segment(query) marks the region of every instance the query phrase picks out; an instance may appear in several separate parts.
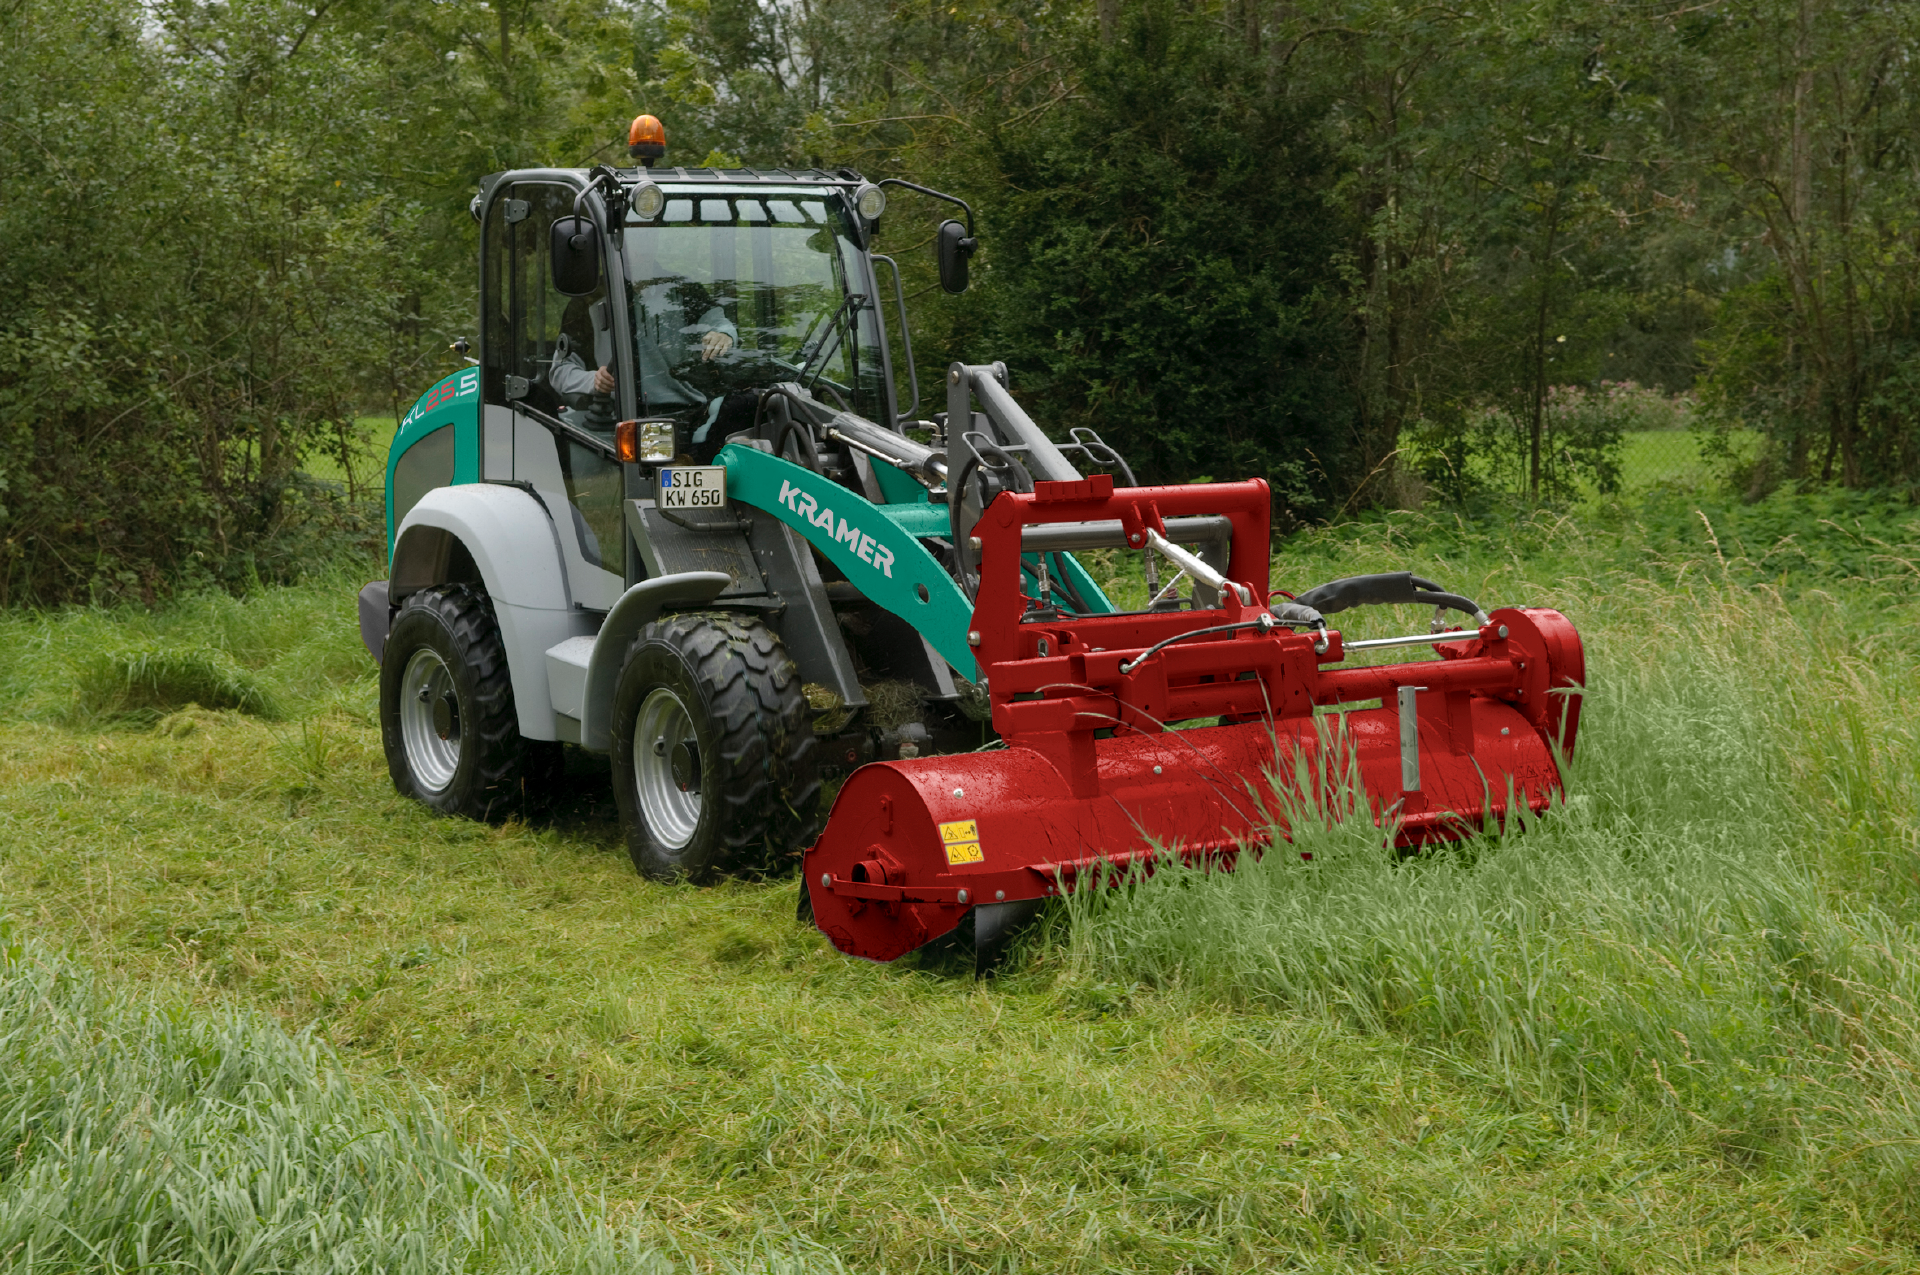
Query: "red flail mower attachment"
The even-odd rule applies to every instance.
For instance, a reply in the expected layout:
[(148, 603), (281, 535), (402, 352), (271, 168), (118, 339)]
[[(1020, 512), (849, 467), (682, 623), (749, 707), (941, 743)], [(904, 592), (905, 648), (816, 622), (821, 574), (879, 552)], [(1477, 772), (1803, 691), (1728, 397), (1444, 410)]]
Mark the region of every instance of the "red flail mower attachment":
[[(1572, 754), (1585, 667), (1579, 635), (1559, 612), (1529, 608), (1496, 610), (1475, 630), (1344, 645), (1337, 630), (1291, 631), (1268, 608), (1269, 493), (1264, 481), (1121, 489), (1102, 476), (997, 496), (976, 527), (982, 575), (970, 632), (1004, 749), (870, 764), (850, 775), (804, 865), (814, 919), (838, 949), (852, 955), (888, 962), (954, 931), (972, 910), (975, 946), (987, 964), (1011, 929), (1086, 870), (1150, 862), (1155, 852), (1218, 856), (1221, 862), (1285, 829), (1274, 789), (1302, 773), (1357, 774), (1378, 821), (1403, 848), (1462, 836), (1504, 815), (1513, 800), (1543, 812), (1561, 782), (1555, 753)], [(1194, 578), (1223, 574), (1217, 609), (1086, 616), (1056, 615), (1022, 593), (1022, 530), (1035, 524), (1119, 520), (1129, 546), (1155, 546), (1179, 563), (1185, 551), (1167, 547), (1164, 518), (1223, 513), (1232, 524), (1231, 560), (1222, 574), (1185, 555)], [(1384, 666), (1338, 668), (1351, 650), (1430, 643), (1438, 658)], [(1314, 715), (1316, 706), (1380, 703), (1343, 712), (1344, 727)], [(1174, 731), (1167, 724), (1212, 716), (1220, 725)]]

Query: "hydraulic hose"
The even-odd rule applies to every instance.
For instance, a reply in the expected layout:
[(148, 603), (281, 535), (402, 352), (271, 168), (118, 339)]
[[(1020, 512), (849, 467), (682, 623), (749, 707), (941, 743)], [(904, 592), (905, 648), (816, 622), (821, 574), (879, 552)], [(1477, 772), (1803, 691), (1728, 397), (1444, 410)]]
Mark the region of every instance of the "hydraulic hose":
[(1324, 616), (1361, 606), (1372, 605), (1420, 604), (1464, 612), (1482, 624), (1487, 622), (1487, 615), (1475, 601), (1443, 590), (1437, 583), (1404, 572), (1348, 577), (1317, 586), (1294, 597), (1294, 604), (1314, 610)]
[(962, 437), (974, 452), (961, 466), (954, 481), (950, 482), (948, 501), (956, 580), (970, 603), (975, 599), (977, 589), (972, 580), (973, 568), (962, 524), (962, 507), (969, 484), (981, 468), (1011, 475), (1013, 489), (1024, 492), (1033, 491), (1033, 480), (1025, 467), (983, 434), (970, 431)]

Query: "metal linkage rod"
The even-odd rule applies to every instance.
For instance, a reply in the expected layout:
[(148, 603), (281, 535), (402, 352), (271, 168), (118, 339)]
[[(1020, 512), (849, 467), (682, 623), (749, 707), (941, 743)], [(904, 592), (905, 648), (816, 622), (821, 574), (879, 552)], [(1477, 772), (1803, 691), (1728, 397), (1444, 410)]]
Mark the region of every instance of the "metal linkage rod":
[(1439, 643), (1453, 641), (1469, 641), (1480, 637), (1479, 632), (1472, 630), (1457, 630), (1432, 634), (1421, 634), (1344, 642), (1343, 649), (1349, 651), (1375, 649)]
[(917, 478), (925, 485), (937, 486), (946, 479), (947, 465), (945, 456), (896, 432), (863, 420), (848, 413), (838, 413), (825, 432), (828, 437), (889, 463)]
[(1254, 601), (1250, 588), (1229, 580), (1198, 556), (1173, 543), (1152, 528), (1145, 531), (1147, 546), (1161, 554), (1192, 578), (1219, 592), (1233, 591), (1243, 605), (1251, 605)]

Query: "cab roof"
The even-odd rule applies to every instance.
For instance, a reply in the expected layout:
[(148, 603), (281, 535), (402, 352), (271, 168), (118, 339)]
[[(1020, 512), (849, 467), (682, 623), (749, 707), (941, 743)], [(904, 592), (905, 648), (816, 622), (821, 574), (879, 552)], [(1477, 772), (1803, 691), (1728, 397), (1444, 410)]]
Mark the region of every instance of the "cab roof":
[(661, 184), (789, 185), (804, 184), (840, 187), (858, 186), (867, 179), (849, 167), (835, 170), (742, 167), (734, 168), (683, 167), (617, 168), (602, 166), (591, 169), (534, 167), (487, 174), (479, 183), (484, 192), (504, 178), (552, 177), (565, 175), (584, 185), (596, 173), (608, 173), (629, 186), (648, 179)]
[(753, 183), (855, 185), (861, 184), (865, 179), (852, 169), (844, 168), (832, 172), (816, 169), (757, 168), (747, 167), (722, 169), (712, 168), (657, 167), (613, 170), (621, 180), (636, 183), (644, 179), (660, 182), (747, 184)]

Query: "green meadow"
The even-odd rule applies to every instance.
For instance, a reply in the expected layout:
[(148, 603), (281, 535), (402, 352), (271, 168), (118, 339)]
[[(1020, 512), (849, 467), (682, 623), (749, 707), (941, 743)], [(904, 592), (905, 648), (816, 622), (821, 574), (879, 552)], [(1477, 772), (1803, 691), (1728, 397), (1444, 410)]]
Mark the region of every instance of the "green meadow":
[[(243, 597), (200, 594), (154, 611), (73, 610), (0, 616), (0, 1121), (0, 1269), (956, 1271), (1908, 1271), (1920, 1263), (1920, 955), (1920, 522), (1905, 504), (1838, 494), (1715, 506), (1680, 499), (1509, 519), (1398, 513), (1292, 537), (1276, 553), (1275, 585), (1302, 588), (1343, 573), (1412, 568), (1492, 604), (1557, 606), (1586, 638), (1591, 684), (1564, 807), (1427, 858), (1396, 861), (1364, 822), (1303, 819), (1297, 855), (1270, 855), (1230, 875), (1178, 872), (1057, 906), (988, 981), (936, 964), (854, 962), (796, 921), (793, 879), (692, 888), (639, 880), (621, 846), (600, 759), (576, 754), (548, 812), (500, 827), (435, 818), (392, 793), (375, 724), (375, 673), (354, 625), (352, 565)], [(1425, 618), (1367, 612), (1346, 631), (1373, 637)], [(1138, 587), (1102, 560), (1117, 593)]]

